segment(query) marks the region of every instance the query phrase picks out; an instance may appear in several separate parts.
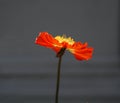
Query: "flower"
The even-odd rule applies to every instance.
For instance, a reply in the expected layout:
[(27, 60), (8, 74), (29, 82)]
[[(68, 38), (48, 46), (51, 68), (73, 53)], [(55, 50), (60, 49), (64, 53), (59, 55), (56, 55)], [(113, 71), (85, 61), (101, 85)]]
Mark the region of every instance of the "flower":
[(93, 48), (92, 47), (88, 47), (88, 43), (86, 42), (87, 43), (76, 42), (70, 37), (66, 37), (66, 35), (53, 37), (52, 35), (47, 32), (40, 32), (37, 38), (36, 37), (35, 43), (41, 46), (47, 47), (53, 49), (57, 54), (59, 58), (59, 53), (62, 53), (63, 56), (64, 51), (67, 50), (72, 53), (77, 60), (89, 60), (92, 56), (93, 52)]

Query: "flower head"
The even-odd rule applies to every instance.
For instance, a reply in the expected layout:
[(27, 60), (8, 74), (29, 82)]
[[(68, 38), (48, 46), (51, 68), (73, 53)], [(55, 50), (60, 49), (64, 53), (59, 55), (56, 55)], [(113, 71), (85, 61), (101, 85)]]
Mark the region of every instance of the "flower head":
[(87, 42), (83, 44), (84, 43), (79, 42), (75, 42), (71, 37), (66, 37), (66, 35), (53, 37), (52, 35), (47, 32), (40, 32), (38, 36), (35, 41), (36, 44), (46, 47), (53, 49), (57, 54), (58, 56), (60, 52), (61, 53), (62, 53), (63, 56), (64, 51), (67, 50), (72, 53), (77, 60), (87, 60), (91, 58), (92, 57), (93, 49), (92, 47), (88, 47), (88, 46)]

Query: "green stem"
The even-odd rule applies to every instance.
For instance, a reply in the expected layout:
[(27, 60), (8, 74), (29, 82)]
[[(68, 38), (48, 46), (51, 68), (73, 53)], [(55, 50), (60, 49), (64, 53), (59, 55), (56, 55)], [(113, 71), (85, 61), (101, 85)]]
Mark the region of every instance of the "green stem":
[(62, 56), (59, 57), (58, 66), (57, 77), (56, 90), (55, 103), (58, 103), (59, 90), (60, 78), (60, 72), (61, 64)]

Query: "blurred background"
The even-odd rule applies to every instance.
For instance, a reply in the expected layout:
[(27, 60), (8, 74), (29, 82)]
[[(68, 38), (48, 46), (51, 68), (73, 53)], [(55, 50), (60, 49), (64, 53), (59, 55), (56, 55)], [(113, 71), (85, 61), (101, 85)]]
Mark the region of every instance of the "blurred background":
[(77, 41), (86, 42), (91, 46), (94, 47), (94, 51), (93, 58), (88, 61), (77, 61), (70, 52), (66, 52), (63, 58), (61, 70), (60, 94), (59, 99), (60, 103), (120, 103), (120, 66), (119, 62), (120, 52), (119, 44), (120, 36), (119, 37), (120, 29), (120, 25), (119, 0), (55, 0), (0, 0), (0, 103), (54, 103), (56, 85), (57, 63), (59, 59), (55, 57), (56, 53), (51, 50), (34, 44), (35, 39), (40, 31), (46, 31), (54, 35), (53, 36), (65, 34), (72, 37)]

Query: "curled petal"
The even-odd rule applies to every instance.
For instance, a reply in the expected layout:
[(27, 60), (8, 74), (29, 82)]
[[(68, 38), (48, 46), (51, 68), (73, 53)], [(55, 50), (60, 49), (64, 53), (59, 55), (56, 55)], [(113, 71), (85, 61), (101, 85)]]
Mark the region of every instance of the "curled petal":
[(51, 47), (52, 45), (52, 41), (53, 37), (46, 32), (40, 32), (38, 36), (35, 41), (35, 43), (42, 46)]
[(77, 60), (88, 60), (92, 57), (93, 49), (92, 47), (86, 47), (89, 45), (86, 43), (83, 44), (79, 42), (76, 42), (72, 47), (68, 49), (75, 57)]
[(89, 60), (92, 56), (92, 54), (93, 48), (87, 48), (87, 49), (81, 52), (77, 50), (76, 49), (75, 53), (73, 53), (76, 59), (81, 60)]
[(40, 32), (38, 36), (35, 41), (36, 44), (47, 47), (52, 49), (56, 52), (57, 52), (61, 49), (62, 45), (62, 44), (59, 43), (58, 40), (54, 39), (54, 37), (50, 34), (47, 32)]

